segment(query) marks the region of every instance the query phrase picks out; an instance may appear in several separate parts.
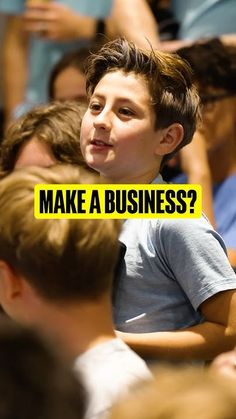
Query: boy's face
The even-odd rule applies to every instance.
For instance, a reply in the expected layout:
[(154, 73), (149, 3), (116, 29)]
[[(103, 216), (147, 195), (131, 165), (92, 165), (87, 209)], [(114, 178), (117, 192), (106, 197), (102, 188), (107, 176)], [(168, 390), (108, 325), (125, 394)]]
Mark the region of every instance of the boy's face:
[(158, 145), (162, 136), (162, 132), (154, 129), (155, 123), (155, 115), (150, 102), (150, 97), (147, 85), (143, 77), (132, 73), (125, 74), (121, 71), (115, 71), (106, 74), (97, 85), (93, 94), (90, 100), (89, 106), (82, 121), (81, 136), (81, 145), (82, 153), (88, 165), (95, 169), (106, 179), (118, 183), (142, 183), (150, 182), (158, 172), (161, 160), (161, 156), (158, 155)]

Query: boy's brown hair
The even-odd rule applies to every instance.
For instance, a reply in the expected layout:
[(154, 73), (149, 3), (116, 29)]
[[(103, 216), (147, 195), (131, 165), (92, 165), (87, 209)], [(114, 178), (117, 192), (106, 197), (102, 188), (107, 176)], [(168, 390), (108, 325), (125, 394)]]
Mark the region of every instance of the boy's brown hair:
[(97, 180), (91, 173), (84, 169), (73, 166), (59, 165), (49, 169), (33, 167), (14, 171), (0, 181), (0, 259), (6, 262), (19, 274), (23, 276), (40, 295), (50, 300), (60, 301), (77, 300), (92, 300), (110, 291), (118, 250), (119, 221), (110, 219), (99, 220), (93, 219), (35, 219), (34, 214), (34, 185), (39, 184), (74, 184), (93, 183)]
[(184, 136), (181, 143), (174, 152), (164, 157), (164, 160), (171, 157), (176, 152), (191, 141), (195, 130), (199, 115), (199, 99), (195, 85), (193, 84), (192, 73), (190, 66), (176, 54), (169, 54), (158, 51), (151, 50), (143, 50), (139, 48), (133, 43), (128, 41), (123, 38), (119, 38), (104, 45), (97, 54), (93, 54), (88, 60), (86, 72), (87, 82), (86, 86), (89, 97), (93, 94), (96, 86), (105, 74), (115, 71), (122, 71), (125, 73), (133, 73), (142, 76), (146, 81), (150, 96), (150, 103), (153, 107), (155, 114), (155, 129), (165, 128), (174, 123), (180, 123), (184, 129)]
[(2, 171), (13, 171), (18, 154), (22, 146), (33, 137), (37, 137), (38, 140), (49, 145), (52, 153), (58, 162), (81, 165), (86, 165), (82, 156), (79, 143), (81, 120), (85, 109), (76, 103), (67, 101), (62, 103), (56, 102), (50, 104), (39, 106), (29, 111), (10, 125), (7, 131), (2, 143), (0, 155), (0, 166)]

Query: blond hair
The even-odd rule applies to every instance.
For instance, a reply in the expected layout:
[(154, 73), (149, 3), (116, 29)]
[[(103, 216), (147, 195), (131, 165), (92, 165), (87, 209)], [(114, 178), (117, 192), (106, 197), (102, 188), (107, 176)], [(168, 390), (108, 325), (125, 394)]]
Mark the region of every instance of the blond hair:
[(60, 165), (49, 169), (33, 167), (14, 171), (0, 181), (0, 259), (8, 263), (15, 271), (24, 276), (29, 283), (43, 296), (50, 299), (64, 300), (73, 299), (93, 299), (110, 290), (112, 282), (114, 266), (117, 258), (118, 246), (119, 222), (111, 219), (98, 220), (92, 219), (85, 220), (73, 219), (35, 219), (34, 214), (34, 185), (39, 184), (79, 184), (96, 182), (96, 178), (90, 173), (84, 169), (73, 166)]

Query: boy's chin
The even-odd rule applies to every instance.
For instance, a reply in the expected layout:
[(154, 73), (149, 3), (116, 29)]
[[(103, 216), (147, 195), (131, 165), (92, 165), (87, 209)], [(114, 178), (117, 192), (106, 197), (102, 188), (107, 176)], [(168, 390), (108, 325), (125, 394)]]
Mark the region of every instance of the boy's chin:
[(102, 158), (102, 161), (98, 158), (88, 155), (85, 160), (88, 166), (95, 170), (95, 171), (99, 171), (103, 169), (104, 165), (104, 162)]
[(100, 166), (96, 164), (93, 160), (87, 159), (86, 162), (87, 165), (92, 169), (99, 173), (100, 172), (99, 167)]

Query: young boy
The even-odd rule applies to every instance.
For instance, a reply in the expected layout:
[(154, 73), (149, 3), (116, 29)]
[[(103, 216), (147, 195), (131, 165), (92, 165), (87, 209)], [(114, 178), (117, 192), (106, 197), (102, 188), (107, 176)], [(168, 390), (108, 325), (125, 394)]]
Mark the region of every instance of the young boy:
[(110, 294), (114, 268), (117, 259), (119, 224), (116, 220), (107, 220), (35, 219), (34, 214), (34, 185), (39, 184), (66, 184), (93, 183), (90, 173), (77, 168), (61, 166), (48, 169), (39, 167), (16, 170), (0, 181), (0, 302), (7, 314), (21, 324), (27, 324), (39, 330), (53, 340), (74, 366), (75, 370), (81, 372), (89, 398), (89, 402), (86, 419), (106, 418), (112, 404), (130, 391), (132, 386), (142, 379), (149, 379), (151, 375), (145, 363), (120, 339), (116, 337), (113, 326)]
[[(206, 219), (202, 218), (193, 220), (163, 219), (130, 219), (125, 222), (119, 239), (126, 248), (124, 259), (121, 263), (118, 280), (115, 287), (114, 310), (114, 318), (118, 330), (127, 333), (121, 334), (130, 345), (145, 356), (181, 360), (209, 360), (227, 348), (232, 348), (236, 342), (236, 277), (228, 261), (222, 239), (212, 228)], [(82, 120), (81, 141), (82, 152), (88, 165), (98, 171), (103, 181), (109, 183), (159, 183), (163, 180), (158, 174), (163, 161), (191, 141), (196, 126), (199, 110), (199, 98), (192, 80), (190, 67), (179, 56), (140, 50), (133, 44), (123, 39), (119, 39), (105, 45), (97, 55), (92, 56), (87, 68), (87, 87), (90, 98), (89, 107)]]

